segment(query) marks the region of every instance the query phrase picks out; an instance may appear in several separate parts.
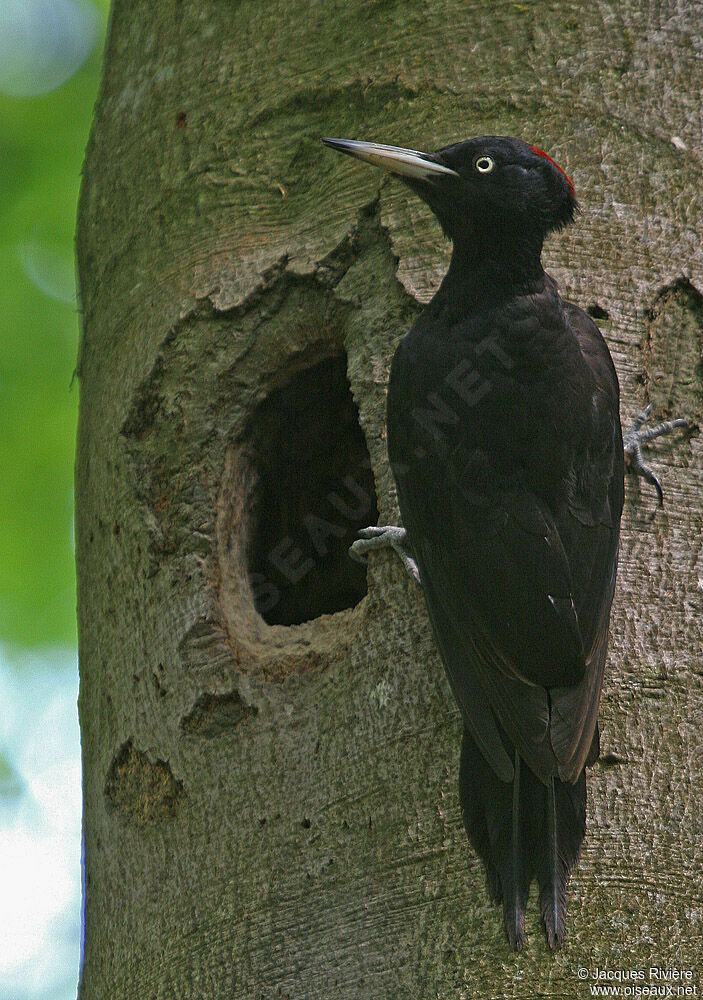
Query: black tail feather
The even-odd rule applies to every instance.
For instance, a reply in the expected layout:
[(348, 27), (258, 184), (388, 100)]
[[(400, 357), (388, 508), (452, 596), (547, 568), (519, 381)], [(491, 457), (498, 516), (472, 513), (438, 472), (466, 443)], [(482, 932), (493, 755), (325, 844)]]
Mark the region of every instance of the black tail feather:
[(515, 776), (512, 783), (501, 782), (484, 760), (466, 731), (462, 745), (460, 776), (460, 795), (464, 823), (470, 840), (486, 867), (489, 894), (492, 900), (503, 903), (505, 929), (511, 948), (520, 952), (524, 942), (524, 915), (532, 880), (536, 875), (540, 890), (540, 905), (549, 947), (556, 948), (564, 939), (566, 908), (565, 888), (571, 871), (576, 862), (585, 831), (585, 773), (573, 787), (552, 778), (547, 788), (515, 753)]
[(520, 821), (520, 783), (521, 772), (519, 755), (515, 752), (514, 766), (513, 790), (511, 808), (511, 830), (510, 863), (508, 880), (509, 892), (504, 894), (504, 916), (507, 935), (512, 949), (517, 951), (521, 950), (524, 936), (524, 905), (520, 896), (522, 863), (520, 845), (521, 826)]
[(585, 830), (586, 794), (585, 770), (575, 785), (565, 784), (553, 777), (546, 791), (544, 825), (546, 836), (539, 854), (536, 874), (540, 890), (540, 903), (542, 918), (550, 948), (554, 949), (563, 943), (567, 907), (565, 891), (570, 874), (578, 859)]
[(564, 930), (566, 912), (565, 887), (559, 875), (559, 864), (557, 819), (555, 795), (555, 784), (553, 776), (547, 788), (545, 819), (545, 831), (546, 835), (544, 849), (537, 872), (540, 889), (540, 902), (542, 917), (550, 949), (562, 943)]

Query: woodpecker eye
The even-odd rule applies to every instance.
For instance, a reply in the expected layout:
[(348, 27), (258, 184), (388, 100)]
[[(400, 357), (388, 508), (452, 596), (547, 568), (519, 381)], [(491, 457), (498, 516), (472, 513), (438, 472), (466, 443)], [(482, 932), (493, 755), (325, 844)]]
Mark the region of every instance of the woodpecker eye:
[(479, 155), (474, 162), (474, 166), (479, 173), (486, 174), (492, 171), (495, 164), (493, 158), (487, 155)]

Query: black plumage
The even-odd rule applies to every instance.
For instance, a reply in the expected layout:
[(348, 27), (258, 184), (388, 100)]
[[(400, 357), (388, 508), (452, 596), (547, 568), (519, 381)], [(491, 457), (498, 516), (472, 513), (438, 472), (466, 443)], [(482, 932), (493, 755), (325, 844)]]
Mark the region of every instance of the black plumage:
[(388, 448), (408, 543), (417, 563), (433, 629), (464, 722), (459, 796), (468, 836), (486, 865), (490, 896), (503, 904), (506, 932), (512, 948), (522, 948), (525, 911), (531, 880), (538, 879), (542, 917), (551, 948), (564, 940), (565, 888), (584, 836), (586, 807), (585, 767), (598, 757), (597, 721), (617, 563), (619, 525), (623, 502), (623, 455), (617, 376), (606, 345), (591, 317), (563, 299), (539, 259), (546, 234), (571, 222), (577, 206), (572, 181), (545, 153), (515, 138), (485, 137), (449, 146), (432, 154), (340, 141), (329, 144), (395, 172), (429, 204), (454, 245), (450, 267), (441, 287), (395, 351), (388, 390)]

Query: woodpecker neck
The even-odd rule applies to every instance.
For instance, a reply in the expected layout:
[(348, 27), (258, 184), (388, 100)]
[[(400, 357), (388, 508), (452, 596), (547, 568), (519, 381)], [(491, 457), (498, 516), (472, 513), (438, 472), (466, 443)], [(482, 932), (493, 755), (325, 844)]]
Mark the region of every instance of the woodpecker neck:
[(474, 310), (478, 304), (484, 304), (489, 301), (495, 303), (521, 295), (528, 295), (539, 291), (544, 286), (545, 274), (541, 262), (542, 239), (527, 241), (499, 240), (482, 242), (455, 239), (449, 269), (435, 297), (436, 304), (458, 318)]

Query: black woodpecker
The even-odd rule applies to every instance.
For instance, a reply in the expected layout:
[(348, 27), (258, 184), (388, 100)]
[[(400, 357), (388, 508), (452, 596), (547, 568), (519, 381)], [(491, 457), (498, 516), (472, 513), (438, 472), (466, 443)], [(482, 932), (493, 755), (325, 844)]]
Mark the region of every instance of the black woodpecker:
[[(556, 284), (541, 266), (544, 237), (572, 222), (578, 205), (572, 180), (545, 152), (518, 139), (490, 136), (452, 144), (431, 154), (373, 143), (325, 138), (326, 145), (394, 173), (429, 205), (453, 245), (450, 267), (438, 291), (400, 343), (393, 358), (387, 400), (388, 449), (404, 527), (366, 528), (356, 552), (388, 543), (399, 551), (409, 571), (421, 581), (434, 634), (463, 720), (459, 798), (469, 839), (485, 864), (490, 897), (502, 904), (509, 945), (518, 952), (524, 944), (524, 913), (532, 880), (538, 880), (541, 914), (550, 948), (560, 945), (565, 935), (566, 885), (585, 836), (586, 770), (599, 756), (598, 714), (616, 575), (625, 472), (618, 380), (608, 348), (595, 323), (583, 310), (561, 298)], [(638, 426), (629, 445), (639, 457)]]

